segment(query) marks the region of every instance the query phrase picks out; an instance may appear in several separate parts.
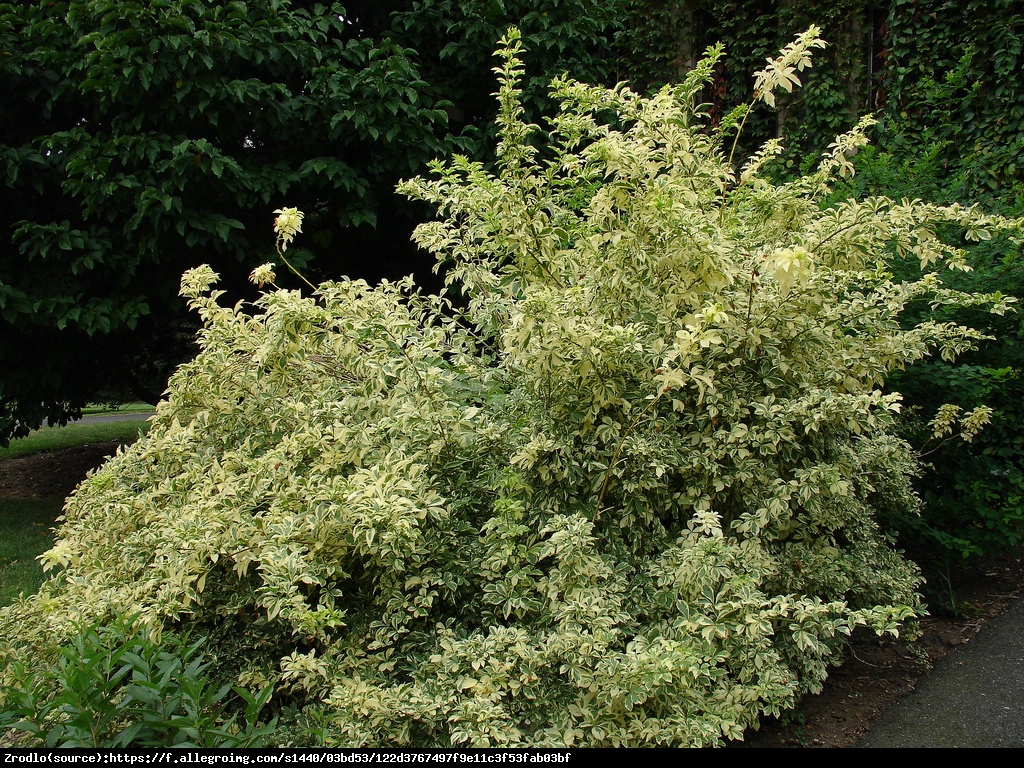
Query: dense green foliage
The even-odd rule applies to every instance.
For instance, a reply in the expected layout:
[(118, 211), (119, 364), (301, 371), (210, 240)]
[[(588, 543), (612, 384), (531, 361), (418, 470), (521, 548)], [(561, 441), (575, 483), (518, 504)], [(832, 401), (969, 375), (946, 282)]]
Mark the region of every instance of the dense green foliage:
[[(272, 254), (265, 213), (287, 202), (306, 211), (305, 233), (291, 255), (314, 280), (341, 274), (373, 281), (412, 273), (430, 291), (441, 286), (407, 242), (424, 209), (393, 194), (399, 176), (421, 172), (429, 158), (457, 150), (477, 160), (493, 160), (494, 110), (487, 64), (494, 42), (509, 23), (517, 23), (531, 51), (522, 100), (532, 121), (554, 109), (545, 89), (551, 75), (563, 72), (591, 82), (629, 81), (637, 90), (683, 79), (706, 46), (720, 39), (727, 45), (702, 92), (712, 126), (728, 122), (732, 105), (753, 99), (748, 73), (801, 28), (818, 23), (832, 43), (800, 77), (805, 87), (778, 93), (774, 106), (755, 99), (739, 140), (741, 157), (772, 136), (782, 137), (782, 152), (765, 170), (776, 180), (810, 171), (831, 139), (870, 110), (881, 122), (872, 135), (877, 147), (854, 158), (859, 174), (840, 195), (920, 198), (940, 204), (982, 202), (996, 210), (1019, 212), (1024, 109), (1018, 78), (1023, 20), (1017, 2), (929, 0), (769, 2), (762, 0), (639, 0), (634, 2), (579, 0), (389, 0), (328, 5), (309, 2), (207, 2), (113, 3), (0, 3), (0, 154), (4, 159), (0, 220), (0, 443), (48, 418), (59, 421), (100, 392), (115, 390), (154, 400), (175, 364), (194, 355), (194, 323), (176, 294), (177, 276), (187, 267), (208, 261), (232, 294), (251, 297), (242, 277)], [(1024, 339), (1019, 320), (942, 312), (933, 318), (967, 322), (998, 338), (966, 357), (914, 367), (891, 382), (909, 406), (904, 433), (931, 463), (915, 484), (926, 503), (924, 517), (892, 515), (886, 521), (918, 558), (965, 556), (1019, 543), (1024, 537), (1024, 440), (1018, 408), (1024, 394), (1020, 354)], [(942, 278), (950, 287), (1022, 295), (1019, 248), (1003, 239), (972, 246), (954, 229), (942, 234), (970, 249), (971, 276), (948, 272)], [(942, 402), (993, 408), (992, 425), (973, 441), (929, 442), (931, 417)], [(895, 274), (912, 278), (921, 271), (897, 258)]]
[(1021, 193), (1024, 174), (1020, 156), (1024, 150), (1024, 87), (1019, 78), (1024, 50), (1024, 8), (1013, 0), (934, 0), (925, 6), (909, 0), (895, 0), (891, 3), (885, 87), (889, 95), (882, 146), (903, 159), (921, 153), (932, 153), (942, 171), (942, 194), (953, 200), (976, 199), (1005, 204)]
[[(242, 688), (214, 685), (206, 675), (211, 662), (203, 655), (205, 640), (187, 642), (166, 632), (158, 640), (128, 619), (117, 619), (108, 626), (83, 628), (77, 633), (52, 665), (16, 664), (10, 672), (17, 684), (2, 691), (5, 703), (0, 722), (34, 735), (46, 746), (94, 748), (154, 747), (158, 746), (242, 748), (263, 746), (276, 723), (258, 726), (258, 718), (273, 690), (268, 686), (255, 695)], [(239, 712), (229, 713), (232, 698), (240, 701)]]
[[(1019, 312), (997, 317), (919, 306), (912, 309), (912, 317), (965, 321), (990, 335), (977, 349), (955, 361), (931, 360), (917, 364), (893, 377), (888, 386), (902, 393), (906, 404), (905, 436), (925, 454), (925, 470), (915, 484), (925, 503), (922, 516), (897, 517), (886, 522), (899, 531), (902, 543), (913, 552), (913, 558), (934, 574), (945, 572), (948, 562), (1019, 547), (1024, 541), (1024, 436), (1021, 407), (1024, 402), (1024, 333)], [(959, 184), (967, 174), (949, 174), (938, 144), (923, 149), (885, 152), (868, 148), (856, 161), (860, 173), (836, 193), (914, 195), (951, 202), (966, 191)], [(1019, 298), (1024, 294), (1024, 263), (1019, 242), (1000, 236), (980, 243), (965, 242), (961, 229), (952, 227), (944, 235), (964, 245), (972, 272), (947, 272), (942, 279), (950, 286), (970, 290), (999, 290)], [(935, 441), (928, 425), (939, 403), (954, 403), (968, 410), (984, 404), (992, 409), (991, 423), (971, 442), (950, 439)], [(898, 275), (912, 278), (921, 272), (912, 260), (892, 258), (891, 262)], [(1001, 201), (986, 193), (987, 185), (973, 191), (996, 207)], [(1007, 194), (1002, 195), (1002, 206), (1007, 208)]]
[(751, 151), (770, 137), (786, 137), (785, 160), (792, 172), (804, 160), (814, 159), (836, 135), (852, 126), (865, 112), (874, 111), (878, 73), (871, 55), (882, 47), (879, 28), (885, 15), (867, 0), (809, 0), (802, 2), (770, 2), (766, 0), (640, 0), (629, 18), (625, 37), (636, 54), (623, 60), (626, 79), (640, 87), (677, 81), (695, 64), (698, 54), (707, 46), (721, 41), (726, 50), (704, 95), (713, 123), (723, 118), (734, 104), (749, 101), (752, 91), (747, 75), (794, 35), (811, 24), (819, 25), (830, 46), (818, 55), (814, 70), (806, 73), (802, 89), (779, 94), (775, 105), (760, 104), (748, 121), (743, 142)]
[[(402, 50), (372, 41), (347, 41), (340, 5), (333, 14), (311, 13), (279, 3), (208, 3), (192, 2), (127, 3), (95, 2), (5, 4), (0, 9), (0, 30), (4, 36), (2, 150), (6, 163), (2, 229), (6, 240), (0, 275), (3, 319), (0, 435), (21, 434), (44, 418), (78, 406), (111, 380), (160, 391), (165, 370), (191, 355), (170, 276), (198, 263), (200, 251), (224, 270), (259, 253), (266, 236), (257, 225), (259, 212), (285, 192), (318, 213), (324, 196), (336, 202), (322, 231), (358, 224), (372, 213), (361, 201), (381, 179), (379, 166), (403, 155), (430, 157), (439, 145), (429, 128), (445, 114), (417, 100), (421, 84)], [(393, 127), (379, 143), (365, 131), (384, 109)], [(349, 164), (345, 156), (362, 150), (370, 159), (368, 171)]]
[(0, 443), (49, 419), (59, 421), (111, 388), (156, 402), (174, 365), (194, 355), (194, 324), (176, 293), (181, 272), (202, 262), (212, 263), (233, 290), (242, 291), (250, 268), (273, 254), (265, 215), (286, 201), (307, 212), (306, 236), (292, 257), (315, 276), (346, 274), (372, 281), (419, 272), (421, 283), (429, 283), (429, 265), (409, 246), (409, 234), (424, 213), (393, 194), (395, 183), (456, 146), (479, 152), (493, 115), (486, 59), (509, 22), (521, 20), (537, 52), (538, 82), (562, 71), (602, 81), (610, 77), (603, 59), (618, 4), (576, 0), (537, 2), (347, 2), (343, 5), (269, 0), (253, 2), (77, 0), (73, 2), (0, 3), (0, 410)]
[[(924, 198), (942, 203), (981, 201), (990, 208), (1020, 215), (1023, 190), (1019, 160), (1024, 143), (1024, 92), (1018, 78), (1024, 37), (1024, 16), (1018, 2), (949, 2), (911, 3), (903, 0), (891, 3), (884, 89), (889, 99), (884, 106), (877, 150), (860, 157), (855, 192)], [(1020, 404), (1024, 401), (1024, 331), (1019, 314), (995, 319), (942, 311), (932, 317), (970, 322), (994, 337), (956, 363), (937, 361), (913, 367), (893, 381), (912, 409), (907, 435), (927, 453), (931, 468), (916, 486), (926, 502), (922, 519), (898, 521), (905, 541), (919, 559), (966, 557), (1024, 543), (1024, 431)], [(946, 275), (947, 285), (978, 290), (998, 289), (1012, 296), (1024, 297), (1021, 244), (999, 238), (969, 246), (955, 227), (945, 234), (967, 245), (972, 273)], [(927, 443), (926, 421), (938, 402), (955, 403), (969, 409), (983, 403), (993, 408), (992, 423), (972, 442)], [(896, 269), (912, 275), (915, 266), (903, 264)]]
[(714, 114), (724, 114), (729, 105), (746, 101), (751, 93), (746, 74), (787, 39), (811, 23), (820, 25), (830, 44), (800, 90), (781, 96), (777, 110), (764, 109), (747, 124), (748, 140), (753, 147), (772, 136), (785, 137), (790, 171), (868, 111), (882, 121), (876, 143), (883, 152), (894, 152), (901, 162), (937, 151), (944, 190), (951, 200), (976, 200), (983, 193), (1006, 196), (1020, 180), (1019, 158), (1024, 140), (1024, 91), (1018, 81), (1024, 31), (1024, 14), (1016, 0), (889, 0), (883, 4), (857, 0), (814, 0), (778, 3), (761, 0), (640, 0), (644, 10), (628, 16), (626, 34), (636, 55), (623, 62), (628, 81), (643, 84), (677, 81), (694, 64), (696, 52), (720, 40), (728, 51), (716, 71), (711, 89), (705, 93)]
[[(56, 546), (44, 558), (55, 573), (36, 595), (0, 611), (0, 652), (8, 684), (18, 685), (17, 663), (51, 657), (86, 625), (131, 611), (152, 631), (197, 632), (219, 650), (209, 678), (276, 693), (269, 707), (317, 711), (326, 744), (363, 745), (701, 745), (739, 736), (764, 713), (778, 713), (821, 682), (854, 626), (890, 632), (919, 609), (918, 574), (882, 534), (875, 518), (882, 511), (914, 512), (914, 451), (895, 434), (899, 397), (880, 389), (890, 373), (937, 350), (948, 359), (971, 348), (980, 335), (956, 323), (905, 322), (914, 302), (1005, 311), (1004, 298), (942, 288), (936, 272), (961, 263), (964, 254), (935, 235), (947, 223), (983, 239), (1018, 225), (968, 209), (874, 198), (822, 208), (834, 180), (849, 173), (867, 123), (838, 138), (813, 173), (776, 185), (760, 172), (773, 143), (736, 170), (729, 162), (736, 128), (709, 130), (698, 98), (722, 54), (716, 48), (677, 86), (648, 97), (559, 78), (551, 90), (560, 110), (543, 131), (524, 118), (517, 33), (501, 49), (497, 170), (457, 155), (402, 191), (437, 207), (442, 219), (418, 227), (415, 239), (435, 256), (459, 302), (413, 292), (411, 283), (323, 282), (310, 297), (286, 289), (265, 292), (254, 307), (222, 305), (208, 265), (185, 273), (181, 291), (204, 320), (199, 356), (176, 373), (149, 434), (84, 483), (69, 501)], [(756, 75), (757, 100), (789, 89), (819, 43), (811, 29)], [(886, 260), (890, 246), (919, 260), (921, 278), (894, 281)], [(299, 212), (282, 208), (277, 223), (282, 250), (298, 234)], [(964, 415), (960, 426), (970, 438), (987, 414)], [(277, 280), (267, 265), (254, 271), (256, 281)], [(940, 432), (958, 419), (948, 408)]]

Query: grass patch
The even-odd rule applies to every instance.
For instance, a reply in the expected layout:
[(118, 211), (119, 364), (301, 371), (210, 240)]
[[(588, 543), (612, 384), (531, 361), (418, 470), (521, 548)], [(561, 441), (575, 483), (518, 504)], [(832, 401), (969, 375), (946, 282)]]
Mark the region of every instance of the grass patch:
[(140, 420), (121, 421), (93, 424), (70, 424), (64, 427), (47, 427), (34, 432), (26, 437), (13, 440), (7, 448), (0, 448), (0, 460), (46, 451), (55, 451), (86, 444), (116, 440), (131, 442), (148, 431), (149, 423), (140, 417)]
[(42, 568), (36, 558), (53, 546), (54, 541), (53, 526), (63, 507), (63, 499), (0, 499), (0, 607), (9, 605), (22, 593), (33, 594), (38, 590), (44, 579)]
[[(43, 582), (44, 576), (37, 557), (52, 547), (54, 541), (53, 526), (63, 507), (63, 498), (36, 499), (0, 498), (0, 607), (11, 604), (21, 593), (34, 594)], [(8, 448), (0, 448), (0, 460), (42, 452), (51, 452), (87, 444), (116, 440), (129, 443), (148, 431), (150, 425), (143, 414), (139, 420), (120, 421), (94, 424), (73, 424), (63, 427), (47, 427), (34, 432), (26, 437), (12, 441)]]

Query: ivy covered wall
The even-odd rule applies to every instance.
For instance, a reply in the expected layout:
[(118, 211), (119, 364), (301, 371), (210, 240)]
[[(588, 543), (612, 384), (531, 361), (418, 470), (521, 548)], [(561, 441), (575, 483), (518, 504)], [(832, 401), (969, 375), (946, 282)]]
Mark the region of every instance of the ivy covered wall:
[(805, 75), (805, 87), (781, 101), (778, 112), (761, 105), (744, 130), (751, 147), (771, 136), (786, 136), (790, 164), (827, 146), (836, 133), (849, 127), (858, 116), (871, 111), (882, 120), (874, 141), (882, 147), (903, 150), (911, 146), (935, 148), (949, 179), (943, 191), (959, 199), (1008, 194), (1021, 179), (1020, 158), (1024, 143), (1024, 91), (1020, 79), (1024, 5), (1020, 0), (762, 0), (643, 0), (643, 10), (636, 9), (626, 40), (625, 78), (641, 87), (672, 81), (688, 69), (707, 46), (721, 40), (728, 50), (705, 97), (715, 115), (750, 98), (751, 82), (746, 74), (760, 67), (770, 54), (812, 23), (820, 26), (830, 48), (815, 55), (815, 67)]
[(699, 0), (690, 3), (677, 0), (647, 0), (645, 13), (638, 13), (627, 36), (628, 50), (642, 52), (636, 60), (631, 60), (627, 79), (643, 88), (674, 80), (691, 66), (703, 50), (720, 40), (726, 47), (726, 55), (716, 69), (714, 81), (705, 96), (716, 119), (734, 105), (751, 99), (751, 82), (748, 73), (762, 67), (767, 57), (813, 23), (821, 27), (830, 48), (815, 55), (815, 67), (806, 73), (803, 91), (780, 98), (777, 112), (761, 105), (745, 126), (746, 141), (752, 146), (780, 133), (795, 139), (795, 146), (809, 148), (849, 127), (858, 115), (872, 110), (876, 97), (879, 55), (885, 12), (867, 0), (847, 0), (799, 2), (788, 0)]
[(1020, 158), (1024, 147), (1024, 87), (1021, 82), (1021, 55), (1024, 38), (1024, 4), (1018, 0), (891, 0), (887, 22), (885, 86), (888, 96), (885, 112), (887, 137), (904, 145), (913, 144), (935, 147), (943, 167), (956, 170), (946, 191), (955, 198), (1005, 198), (1018, 195), (1022, 179)]

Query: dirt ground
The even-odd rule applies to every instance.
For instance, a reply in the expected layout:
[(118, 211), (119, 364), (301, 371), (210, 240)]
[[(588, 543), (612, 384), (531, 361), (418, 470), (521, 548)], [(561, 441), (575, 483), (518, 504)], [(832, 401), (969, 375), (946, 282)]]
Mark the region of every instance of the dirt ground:
[(88, 471), (99, 466), (109, 457), (113, 455), (120, 444), (116, 440), (85, 445), (53, 452), (47, 452), (0, 460), (0, 497), (17, 498), (36, 498), (67, 497), (86, 476)]
[[(913, 691), (919, 678), (939, 660), (971, 640), (985, 622), (1003, 612), (1024, 587), (1024, 557), (992, 559), (952, 575), (955, 594), (962, 609), (959, 618), (932, 616), (921, 621), (921, 638), (915, 642), (879, 638), (870, 632), (852, 638), (845, 663), (831, 672), (820, 695), (806, 697), (799, 708), (779, 720), (767, 719), (758, 731), (749, 732), (743, 742), (734, 742), (731, 747), (844, 747), (853, 745), (897, 700)], [(25, 498), (66, 497), (88, 473), (116, 451), (118, 442), (106, 442), (0, 461), (0, 496)]]

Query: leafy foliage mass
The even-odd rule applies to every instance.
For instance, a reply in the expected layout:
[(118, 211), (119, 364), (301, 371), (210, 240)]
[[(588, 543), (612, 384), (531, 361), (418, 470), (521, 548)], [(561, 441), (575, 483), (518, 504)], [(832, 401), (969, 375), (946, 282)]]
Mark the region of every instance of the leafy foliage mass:
[[(177, 276), (200, 261), (195, 252), (200, 248), (228, 274), (259, 251), (261, 218), (254, 213), (285, 193), (314, 210), (325, 197), (336, 200), (337, 222), (323, 222), (322, 238), (336, 227), (356, 226), (374, 213), (365, 200), (390, 161), (379, 152), (392, 143), (423, 147), (429, 160), (439, 146), (431, 131), (445, 113), (419, 99), (423, 86), (404, 52), (385, 42), (347, 40), (341, 5), (311, 11), (278, 2), (214, 3), (186, 0), (174, 2), (89, 2), (0, 4), (0, 35), (4, 41), (1, 152), (4, 159), (0, 309), (4, 330), (0, 338), (0, 438), (23, 435), (47, 416), (55, 420), (81, 406), (98, 389), (112, 384), (160, 393), (169, 369), (194, 354), (176, 293)], [(348, 156), (373, 140), (377, 149), (359, 169)]]
[[(1021, 406), (1024, 401), (1024, 343), (1020, 313), (997, 316), (919, 303), (907, 313), (916, 320), (962, 321), (984, 331), (988, 337), (975, 350), (953, 361), (934, 359), (919, 362), (891, 378), (889, 386), (905, 396), (903, 435), (925, 453), (925, 470), (915, 485), (925, 503), (921, 517), (899, 515), (889, 520), (914, 559), (932, 572), (945, 573), (948, 564), (974, 556), (1016, 549), (1024, 542), (1024, 437)], [(1013, 189), (1003, 189), (998, 199), (986, 193), (987, 186), (976, 186), (964, 165), (947, 165), (939, 145), (907, 143), (887, 151), (869, 146), (856, 160), (858, 175), (836, 189), (836, 194), (918, 196), (952, 203), (968, 190), (997, 208), (1020, 210), (1009, 198)], [(970, 272), (948, 272), (941, 277), (946, 285), (964, 290), (999, 290), (1018, 299), (1024, 294), (1024, 274), (1020, 243), (1006, 236), (970, 243), (959, 226), (944, 227), (944, 237), (965, 246)], [(970, 442), (954, 439), (934, 439), (929, 422), (936, 413), (936, 403), (952, 403), (969, 410), (983, 405), (991, 410), (991, 423)], [(922, 273), (915, 259), (891, 258), (892, 270), (901, 278), (914, 279)]]
[(643, 86), (678, 81), (695, 63), (702, 48), (719, 40), (726, 48), (705, 91), (711, 121), (718, 122), (732, 104), (748, 100), (752, 89), (747, 74), (759, 66), (790, 38), (811, 24), (820, 25), (830, 46), (816, 57), (815, 67), (799, 91), (780, 93), (776, 104), (763, 104), (750, 117), (743, 143), (754, 148), (769, 137), (786, 137), (786, 165), (799, 168), (801, 161), (814, 156), (861, 115), (877, 109), (876, 88), (885, 63), (876, 58), (881, 51), (886, 10), (880, 4), (866, 0), (803, 0), (799, 3), (758, 0), (636, 0), (623, 35), (633, 53), (624, 55), (624, 67), (628, 81)]
[(1011, 0), (930, 1), (928, 9), (920, 9), (907, 0), (893, 0), (890, 15), (889, 56), (892, 64), (887, 70), (886, 87), (893, 97), (887, 110), (886, 143), (903, 156), (913, 147), (936, 153), (946, 172), (945, 193), (953, 199), (984, 196), (990, 199), (1021, 190), (1024, 174), (1020, 159), (1024, 144), (1024, 90), (1019, 77), (1024, 37), (1024, 8)]
[(19, 663), (12, 670), (18, 685), (5, 690), (6, 706), (0, 721), (14, 720), (16, 728), (37, 736), (48, 746), (99, 748), (174, 746), (179, 747), (256, 747), (273, 732), (273, 723), (260, 728), (255, 725), (260, 711), (273, 692), (269, 685), (256, 696), (241, 688), (234, 689), (244, 702), (244, 723), (237, 725), (237, 715), (225, 715), (230, 685), (215, 687), (204, 673), (211, 663), (202, 655), (203, 639), (190, 643), (166, 634), (158, 641), (145, 629), (133, 628), (131, 620), (120, 618), (109, 627), (89, 627), (76, 634), (51, 666), (27, 668)]
[[(1024, 119), (1024, 95), (1017, 76), (1024, 37), (1020, 5), (1009, 1), (952, 3), (933, 0), (925, 5), (896, 0), (889, 11), (888, 64), (883, 85), (888, 96), (876, 151), (867, 151), (857, 162), (860, 173), (852, 186), (852, 193), (915, 197), (945, 203), (980, 200), (989, 208), (1020, 215), (1024, 198), (1020, 165)], [(930, 468), (917, 485), (926, 505), (922, 518), (897, 520), (906, 544), (921, 561), (932, 559), (944, 570), (945, 562), (1008, 548), (1018, 549), (1024, 540), (1024, 434), (1020, 408), (1024, 398), (1024, 331), (1019, 314), (988, 318), (944, 309), (929, 317), (971, 323), (991, 336), (976, 351), (954, 362), (932, 361), (912, 367), (893, 382), (911, 407), (906, 435), (920, 446), (927, 438), (926, 422), (939, 401), (971, 408), (983, 403), (992, 408), (992, 423), (969, 444), (959, 441), (927, 446)], [(954, 226), (944, 234), (965, 244), (973, 272), (945, 275), (949, 286), (977, 290), (999, 289), (1018, 298), (1024, 296), (1021, 245), (999, 237), (969, 245)], [(916, 275), (916, 264), (893, 264), (900, 275)], [(917, 317), (930, 316), (923, 306), (914, 312)]]
[[(242, 304), (223, 306), (209, 266), (187, 272), (181, 290), (204, 320), (199, 358), (180, 369), (148, 435), (85, 482), (69, 502), (58, 542), (45, 561), (57, 571), (39, 593), (0, 612), (5, 660), (39, 656), (81, 625), (131, 610), (155, 630), (187, 626), (227, 646), (217, 671), (251, 690), (274, 684), (275, 700), (320, 710), (324, 741), (348, 745), (702, 745), (733, 737), (821, 684), (847, 633), (860, 624), (889, 633), (918, 609), (917, 572), (880, 533), (876, 512), (915, 509), (913, 452), (893, 432), (900, 396), (879, 389), (890, 373), (936, 350), (948, 358), (971, 348), (980, 334), (952, 322), (901, 323), (911, 301), (1006, 310), (1002, 296), (959, 293), (942, 287), (934, 271), (958, 264), (964, 255), (934, 235), (940, 224), (953, 221), (978, 238), (1013, 224), (972, 210), (876, 198), (821, 208), (835, 178), (849, 172), (866, 123), (837, 139), (816, 170), (787, 184), (771, 184), (759, 169), (777, 147), (770, 143), (737, 171), (726, 160), (736, 142), (730, 130), (708, 130), (697, 97), (723, 52), (715, 47), (682, 84), (649, 97), (561, 78), (552, 85), (560, 110), (544, 131), (522, 119), (518, 34), (512, 30), (500, 52), (498, 171), (458, 156), (402, 190), (439, 208), (442, 219), (419, 227), (415, 238), (444, 264), (459, 307), (400, 283), (330, 282), (308, 297), (282, 289), (262, 294), (255, 314)], [(759, 99), (792, 87), (819, 41), (811, 29), (757, 76)], [(894, 281), (884, 259), (889, 247), (916, 257), (926, 272), (916, 280)]]

